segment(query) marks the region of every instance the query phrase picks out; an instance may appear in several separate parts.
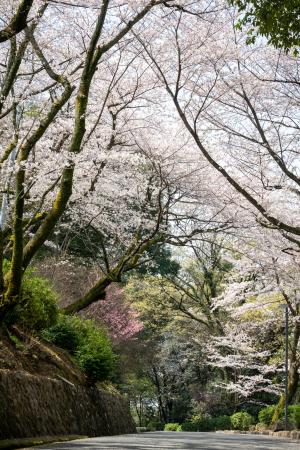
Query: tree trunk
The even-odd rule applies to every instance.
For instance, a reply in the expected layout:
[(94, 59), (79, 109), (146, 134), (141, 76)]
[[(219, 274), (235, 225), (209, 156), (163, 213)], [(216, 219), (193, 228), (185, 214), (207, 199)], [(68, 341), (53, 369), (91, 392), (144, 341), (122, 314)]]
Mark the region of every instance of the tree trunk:
[(108, 275), (107, 275), (102, 278), (89, 290), (87, 294), (82, 297), (82, 298), (67, 306), (62, 311), (67, 314), (73, 314), (85, 308), (94, 302), (101, 299), (105, 299), (105, 289), (115, 280)]
[[(291, 404), (296, 394), (299, 383), (299, 373), (300, 361), (297, 356), (299, 339), (300, 339), (300, 323), (296, 322), (293, 334), (292, 346), (291, 348), (289, 362), (288, 390), (288, 404)], [(277, 405), (273, 416), (271, 424), (274, 425), (278, 422), (282, 414), (283, 410), (285, 406), (285, 395), (282, 395)]]
[(167, 421), (167, 417), (163, 402), (163, 395), (162, 395), (160, 383), (156, 368), (157, 367), (153, 366), (152, 369), (154, 376), (154, 381), (153, 379), (157, 392), (158, 401), (159, 411), (160, 421), (164, 423), (168, 422)]
[(27, 20), (29, 12), (33, 4), (33, 0), (22, 0), (20, 3), (16, 12), (10, 21), (5, 28), (0, 31), (0, 42), (4, 42), (10, 39), (24, 29), (27, 25)]

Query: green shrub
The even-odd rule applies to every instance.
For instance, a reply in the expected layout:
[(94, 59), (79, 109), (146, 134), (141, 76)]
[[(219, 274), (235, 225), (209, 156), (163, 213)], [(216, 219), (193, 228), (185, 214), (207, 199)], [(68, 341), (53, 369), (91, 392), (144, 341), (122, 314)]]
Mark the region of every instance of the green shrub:
[(53, 325), (57, 321), (58, 313), (57, 298), (48, 280), (44, 279), (40, 277), (34, 276), (33, 271), (29, 271), (25, 276), (23, 281), (21, 295), (21, 302), (17, 304), (10, 316), (10, 322), (21, 326), (25, 330), (33, 332), (39, 332), (44, 329)]
[(198, 432), (200, 431), (204, 432), (209, 431), (222, 430), (231, 429), (231, 421), (230, 417), (225, 415), (212, 418), (213, 417), (207, 416), (203, 416), (195, 415), (190, 420), (185, 422), (181, 425), (182, 431)]
[(214, 419), (209, 416), (203, 415), (194, 415), (190, 420), (183, 423), (182, 426), (182, 431), (192, 431), (196, 432), (203, 431), (213, 431), (215, 428), (215, 419)]
[(271, 423), (272, 418), (276, 407), (273, 405), (271, 406), (269, 406), (260, 410), (258, 416), (259, 422), (264, 424), (268, 427)]
[(164, 427), (164, 431), (177, 431), (180, 426), (179, 423), (166, 423)]
[(115, 361), (115, 356), (112, 350), (111, 343), (104, 330), (100, 329), (90, 320), (85, 320), (79, 317), (61, 315), (58, 320), (57, 324), (43, 332), (43, 337), (49, 341), (73, 354), (79, 366), (92, 382), (101, 381), (110, 379), (114, 371)]
[(198, 423), (198, 430), (196, 431), (202, 431), (204, 432), (209, 431), (213, 431), (214, 429), (214, 421), (211, 417), (207, 416), (203, 416), (195, 423)]
[[(296, 428), (300, 428), (300, 405), (296, 404), (297, 405), (292, 405), (288, 406), (288, 421), (292, 426)], [(261, 410), (258, 415), (259, 421), (268, 427), (271, 425), (272, 418), (276, 408), (276, 405), (271, 405)], [(279, 419), (283, 421), (285, 412), (284, 408), (283, 408), (280, 415)]]
[(74, 355), (84, 337), (82, 333), (81, 320), (79, 317), (71, 316), (59, 315), (57, 322), (55, 325), (43, 331), (42, 336), (48, 341), (69, 352)]
[(288, 408), (288, 418), (291, 425), (297, 429), (300, 429), (300, 404), (296, 404), (294, 405), (290, 405)]
[(192, 432), (200, 431), (198, 429), (198, 424), (190, 421), (185, 421), (187, 422), (182, 423), (181, 427), (181, 431)]
[(113, 374), (115, 363), (115, 356), (112, 350), (112, 347), (109, 339), (104, 331), (95, 327), (92, 323), (90, 323), (87, 332), (85, 342), (81, 343), (76, 353), (76, 358), (80, 367), (92, 382), (99, 381), (109, 380)]
[(214, 418), (212, 418), (213, 426), (214, 430), (227, 430), (231, 429), (231, 421), (230, 416), (226, 415), (222, 415)]
[[(185, 422), (184, 427), (185, 429), (182, 431), (200, 431), (202, 423), (202, 416), (200, 415), (193, 415), (189, 420)], [(186, 430), (186, 428), (189, 428), (189, 430)]]
[(251, 425), (252, 425), (254, 421), (252, 416), (246, 412), (238, 412), (230, 416), (231, 423), (233, 428), (239, 430), (244, 431), (248, 430)]
[(164, 429), (164, 423), (162, 422), (156, 421), (152, 421), (147, 424), (147, 430), (152, 431), (163, 431)]

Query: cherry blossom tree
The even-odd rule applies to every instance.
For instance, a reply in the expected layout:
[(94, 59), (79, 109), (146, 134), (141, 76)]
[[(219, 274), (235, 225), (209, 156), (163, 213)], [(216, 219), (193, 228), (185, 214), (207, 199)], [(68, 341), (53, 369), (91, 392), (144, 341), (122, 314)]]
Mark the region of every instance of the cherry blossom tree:
[[(215, 299), (215, 306), (228, 312), (229, 320), (224, 329), (224, 335), (214, 339), (211, 349), (211, 362), (222, 367), (235, 367), (237, 375), (235, 380), (225, 387), (237, 393), (242, 397), (251, 397), (258, 391), (273, 392), (279, 394), (283, 391), (281, 384), (274, 384), (274, 376), (283, 372), (284, 353), (283, 348), (284, 320), (280, 306), (286, 304), (289, 311), (289, 361), (288, 402), (291, 403), (295, 397), (299, 381), (299, 285), (298, 281), (299, 261), (298, 253), (279, 253), (285, 242), (280, 242), (276, 233), (272, 233), (268, 230), (261, 234), (261, 230), (258, 226), (256, 231), (252, 230), (253, 241), (240, 242), (239, 249), (241, 253), (225, 289), (222, 295)], [(276, 421), (284, 404), (284, 396), (280, 398), (274, 419)]]
[[(20, 299), (23, 274), (45, 245), (56, 251), (63, 248), (67, 254), (79, 239), (97, 268), (98, 278), (80, 297), (63, 309), (67, 313), (75, 313), (104, 298), (106, 289), (114, 282), (120, 282), (126, 273), (148, 262), (151, 249), (166, 245), (184, 247), (197, 257), (197, 264), (165, 283), (165, 295), (181, 317), (208, 338), (214, 335), (215, 364), (224, 368), (236, 361), (248, 391), (264, 383), (258, 367), (266, 366), (271, 356), (264, 353), (255, 339), (257, 328), (264, 323), (266, 331), (273, 327), (269, 309), (264, 310), (265, 320), (253, 324), (244, 317), (254, 295), (261, 309), (267, 295), (277, 303), (283, 301), (288, 305), (292, 323), (290, 362), (290, 400), (294, 394), (300, 369), (297, 348), (299, 340), (299, 155), (299, 60), (258, 42), (252, 47), (245, 46), (246, 36), (234, 27), (235, 13), (224, 1), (152, 0), (91, 0), (84, 2), (73, 0), (13, 1), (9, 8), (1, 1), (0, 59), (1, 181), (2, 203), (0, 219), (0, 320), (4, 319)], [(206, 265), (199, 256), (200, 242), (218, 244), (221, 235), (231, 253), (238, 253), (242, 263), (234, 263), (242, 280), (229, 280), (223, 296), (223, 275), (213, 263)], [(104, 300), (101, 314), (119, 320)], [(3, 258), (10, 259), (9, 272), (3, 275)], [(242, 343), (237, 356), (235, 345), (237, 339)], [(263, 363), (254, 365), (255, 354)]]
[[(2, 319), (18, 300), (23, 273), (39, 250), (49, 239), (66, 212), (75, 220), (83, 217), (85, 222), (93, 222), (92, 213), (98, 217), (113, 211), (130, 203), (133, 211), (137, 208), (140, 214), (135, 223), (127, 226), (127, 218), (123, 219), (126, 231), (131, 230), (131, 239), (124, 240), (119, 257), (112, 264), (106, 257), (108, 253), (100, 240), (106, 273), (87, 294), (67, 310), (74, 312), (97, 300), (112, 281), (118, 281), (122, 273), (135, 266), (149, 246), (166, 240), (165, 229), (172, 205), (174, 222), (179, 222), (179, 214), (174, 206), (185, 194), (181, 191), (179, 195), (173, 181), (168, 182), (161, 163), (155, 164), (149, 156), (157, 146), (157, 138), (147, 147), (149, 135), (159, 124), (146, 119), (157, 114), (149, 106), (155, 104), (155, 95), (148, 95), (158, 84), (146, 81), (147, 63), (137, 65), (137, 56), (131, 51), (134, 39), (133, 28), (138, 34), (147, 27), (148, 20), (155, 24), (156, 16), (150, 12), (155, 8), (158, 16), (174, 9), (190, 15), (206, 13), (206, 6), (180, 2), (155, 0), (139, 2), (104, 1), (100, 4), (92, 0), (85, 4), (75, 1), (53, 1), (33, 1), (28, 27), (4, 43), (0, 53), (3, 57), (0, 111), (4, 131), (1, 139), (4, 150), (1, 159), (3, 171), (2, 247), (0, 260), (8, 256), (11, 260), (10, 271), (5, 277), (0, 273), (2, 296), (0, 314)], [(115, 185), (122, 189), (134, 183), (135, 194), (123, 191), (123, 203), (114, 202), (114, 188), (105, 184), (114, 168)], [(175, 238), (188, 239), (191, 234), (202, 232), (204, 227), (191, 230), (193, 215), (185, 215), (185, 232)], [(110, 203), (106, 208), (96, 205), (100, 181), (104, 187), (103, 197)], [(9, 20), (19, 13), (15, 2)], [(99, 221), (98, 226), (103, 237), (107, 234)], [(129, 167), (136, 177), (127, 178)], [(152, 169), (143, 169), (143, 164), (150, 164)], [(142, 113), (148, 101), (147, 113)], [(119, 150), (118, 157), (112, 150)], [(147, 130), (142, 137), (141, 129)], [(150, 181), (154, 178), (153, 190)], [(9, 202), (12, 206), (7, 212)]]
[[(297, 146), (298, 133), (297, 114), (298, 83), (297, 74), (298, 60), (263, 45), (249, 48), (245, 46), (245, 36), (237, 32), (232, 25), (233, 18), (231, 10), (221, 13), (211, 12), (206, 19), (196, 16), (188, 21), (182, 14), (173, 12), (161, 26), (163, 39), (158, 40), (154, 34), (150, 45), (143, 40), (143, 36), (138, 37), (146, 60), (152, 63), (153, 70), (165, 88), (179, 117), (198, 151), (224, 179), (224, 186), (229, 192), (233, 188), (238, 194), (235, 201), (248, 207), (262, 225), (276, 229), (298, 248), (299, 244), (299, 217), (293, 213), (299, 199), (298, 151)], [(161, 58), (162, 53), (168, 57)]]
[[(248, 244), (256, 238), (266, 253), (273, 256), (268, 263), (268, 276), (274, 290), (280, 291), (294, 318), (296, 342), (298, 342), (298, 331), (299, 291), (297, 287), (286, 292), (282, 278), (288, 272), (275, 269), (283, 260), (290, 268), (298, 260), (299, 244), (299, 188), (299, 165), (297, 109), (298, 89), (298, 59), (281, 53), (262, 44), (250, 47), (245, 47), (245, 36), (232, 27), (234, 17), (230, 9), (221, 13), (211, 12), (205, 23), (202, 17), (195, 17), (187, 23), (183, 14), (173, 12), (162, 25), (163, 40), (158, 40), (154, 35), (150, 45), (140, 36), (139, 41), (146, 60), (152, 63), (153, 70), (171, 98), (175, 110), (199, 152), (223, 178), (223, 201), (229, 200), (239, 212), (235, 223), (248, 231)], [(298, 367), (291, 355), (290, 381), (295, 380), (290, 386), (291, 399), (293, 390), (292, 385), (297, 386)], [(254, 252), (253, 258), (260, 259), (259, 252)], [(282, 252), (290, 255), (290, 263), (286, 257)], [(262, 229), (256, 233), (257, 226), (257, 222)], [(168, 57), (161, 58), (162, 53)]]

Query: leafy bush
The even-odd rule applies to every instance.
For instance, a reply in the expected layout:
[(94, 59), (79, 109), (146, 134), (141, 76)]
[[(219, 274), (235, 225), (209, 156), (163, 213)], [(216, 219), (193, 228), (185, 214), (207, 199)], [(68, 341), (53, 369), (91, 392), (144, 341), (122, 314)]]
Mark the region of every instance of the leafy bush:
[(162, 422), (156, 421), (152, 421), (147, 424), (147, 430), (152, 431), (163, 431), (164, 429), (164, 423)]
[(204, 431), (202, 432), (208, 431), (223, 430), (231, 428), (231, 422), (230, 417), (225, 415), (216, 417), (205, 416), (195, 415), (190, 420), (185, 422), (181, 425), (182, 431), (188, 431), (195, 432)]
[(106, 334), (103, 330), (97, 328), (90, 322), (88, 327), (84, 344), (81, 343), (76, 353), (76, 358), (80, 367), (92, 382), (99, 381), (103, 381), (111, 378), (114, 370), (115, 358), (110, 341)]
[(183, 423), (182, 426), (182, 431), (195, 431), (193, 432), (200, 431), (212, 431), (213, 429), (213, 421), (211, 417), (207, 416), (198, 415), (194, 415), (190, 420)]
[(296, 404), (294, 405), (290, 405), (288, 408), (288, 417), (289, 421), (296, 429), (300, 429), (300, 404)]
[(272, 418), (276, 407), (273, 405), (271, 406), (269, 406), (260, 410), (258, 416), (259, 422), (264, 424), (265, 425), (269, 426), (271, 423)]
[[(292, 405), (288, 406), (288, 420), (291, 425), (296, 428), (300, 428), (300, 404), (295, 404), (297, 405)], [(271, 425), (272, 418), (276, 408), (275, 404), (267, 407), (262, 409), (259, 413), (258, 418), (259, 416), (259, 422), (263, 423), (267, 427)], [(284, 419), (284, 413), (285, 415), (284, 408), (281, 412), (280, 417), (281, 420)]]
[(56, 345), (67, 350), (74, 355), (75, 359), (80, 367), (92, 382), (101, 381), (110, 379), (113, 373), (115, 364), (115, 356), (112, 350), (111, 342), (104, 331), (98, 327), (90, 320), (85, 320), (78, 317), (61, 315), (58, 320), (57, 324), (43, 332), (43, 337)]
[(253, 424), (254, 421), (252, 416), (246, 412), (238, 412), (230, 416), (232, 426), (235, 429), (244, 431), (249, 429), (250, 425)]
[(199, 431), (198, 428), (198, 424), (194, 422), (188, 421), (187, 421), (181, 424), (181, 431), (194, 432)]
[(214, 418), (212, 418), (214, 430), (227, 430), (231, 429), (231, 420), (230, 416), (226, 415), (222, 415)]
[(164, 431), (178, 431), (178, 428), (181, 426), (177, 423), (166, 423), (164, 427)]
[(29, 271), (24, 278), (22, 286), (21, 297), (21, 302), (17, 304), (12, 313), (9, 320), (13, 323), (20, 325), (24, 329), (33, 332), (39, 332), (44, 329), (53, 325), (57, 321), (58, 313), (57, 298), (48, 280), (34, 275), (33, 271)]
[(66, 350), (72, 354), (75, 354), (80, 345), (80, 343), (84, 337), (82, 331), (81, 320), (79, 317), (71, 316), (59, 315), (57, 322), (55, 325), (43, 331), (42, 336), (48, 341)]
[(196, 431), (204, 431), (202, 432), (209, 431), (213, 431), (214, 429), (214, 421), (211, 417), (207, 416), (203, 416), (195, 423), (198, 423), (198, 430)]

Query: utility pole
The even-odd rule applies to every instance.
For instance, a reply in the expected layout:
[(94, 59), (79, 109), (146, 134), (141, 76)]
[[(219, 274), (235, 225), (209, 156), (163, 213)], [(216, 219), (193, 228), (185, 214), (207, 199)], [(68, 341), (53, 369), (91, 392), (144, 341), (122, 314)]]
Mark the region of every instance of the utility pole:
[(288, 320), (289, 318), (288, 305), (285, 305), (285, 429), (287, 432), (288, 426)]

